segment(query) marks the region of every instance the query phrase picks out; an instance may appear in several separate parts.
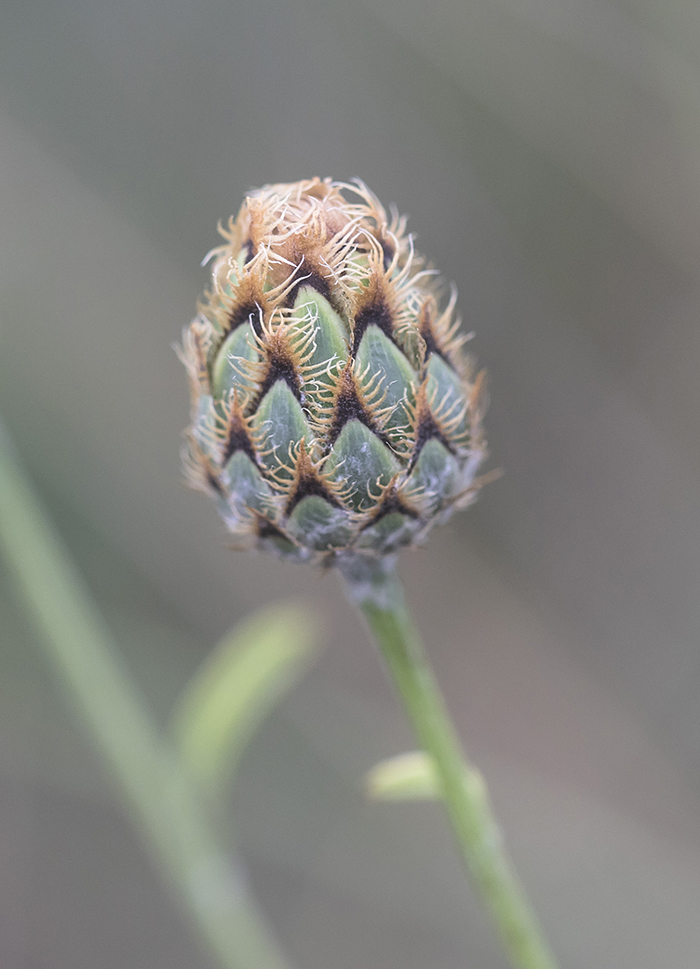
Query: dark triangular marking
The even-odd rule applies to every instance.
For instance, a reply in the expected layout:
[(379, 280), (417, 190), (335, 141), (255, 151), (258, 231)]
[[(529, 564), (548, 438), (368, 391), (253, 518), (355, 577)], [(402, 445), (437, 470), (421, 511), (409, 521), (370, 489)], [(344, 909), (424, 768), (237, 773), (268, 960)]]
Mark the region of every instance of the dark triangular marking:
[(252, 411), (255, 411), (269, 390), (281, 379), (285, 382), (297, 400), (301, 403), (301, 389), (300, 380), (291, 355), (291, 351), (283, 352), (273, 351), (268, 358), (267, 372), (260, 389), (252, 405)]
[(412, 456), (409, 468), (409, 472), (414, 468), (422, 449), (429, 440), (436, 439), (453, 455), (456, 453), (454, 447), (451, 443), (445, 436), (428, 410), (420, 417), (416, 432), (416, 437)]
[(378, 522), (387, 515), (398, 512), (411, 518), (416, 519), (420, 517), (418, 512), (406, 505), (395, 491), (393, 491), (385, 497), (369, 522), (363, 526), (362, 531)]
[(360, 310), (355, 319), (353, 331), (353, 343), (352, 354), (356, 355), (365, 332), (370, 325), (376, 325), (393, 343), (394, 341), (391, 311), (385, 300), (381, 298)]
[(331, 447), (337, 439), (346, 423), (354, 419), (359, 421), (386, 443), (386, 438), (379, 430), (371, 415), (360, 400), (352, 373), (348, 369), (342, 373), (342, 385), (335, 402), (335, 408), (332, 422), (328, 433), (327, 446)]
[(341, 508), (341, 504), (318, 477), (314, 474), (303, 475), (294, 492), (290, 497), (285, 508), (285, 517), (289, 516), (297, 505), (305, 498), (311, 496), (317, 496), (322, 498), (332, 506), (336, 508)]
[(240, 421), (234, 418), (230, 426), (222, 463), (225, 465), (236, 452), (243, 451), (255, 466), (257, 464), (257, 459), (249, 434), (247, 430)]
[(229, 315), (227, 323), (227, 335), (234, 331), (240, 326), (250, 322), (254, 330), (259, 337), (262, 333), (259, 319), (260, 309), (256, 303), (247, 301), (234, 305)]
[(309, 287), (317, 292), (325, 298), (330, 301), (331, 297), (331, 290), (328, 280), (315, 271), (311, 271), (308, 275), (304, 272), (297, 282), (293, 286), (290, 290), (286, 298), (286, 306), (292, 307), (301, 287)]
[(451, 367), (451, 363), (435, 339), (430, 323), (426, 321), (421, 327), (419, 332), (426, 346), (425, 360), (427, 361), (431, 354), (435, 353), (445, 361)]

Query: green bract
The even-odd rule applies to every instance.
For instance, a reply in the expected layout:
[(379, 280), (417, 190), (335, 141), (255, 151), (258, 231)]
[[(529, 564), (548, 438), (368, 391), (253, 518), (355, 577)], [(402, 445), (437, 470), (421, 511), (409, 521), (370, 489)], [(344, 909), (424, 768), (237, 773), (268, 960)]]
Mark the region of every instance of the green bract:
[(213, 252), (212, 284), (185, 335), (181, 355), (190, 375), (193, 420), (187, 432), (185, 467), (189, 483), (211, 494), (240, 547), (266, 549), (296, 560), (333, 564), (354, 555), (378, 557), (420, 541), (432, 525), (470, 502), (476, 492), (475, 473), (486, 453), (481, 424), (484, 396), (481, 375), (473, 378), (470, 360), (461, 352), (465, 338), (454, 315), (455, 291), (441, 310), (439, 280), (415, 252), (403, 218), (390, 218), (366, 186), (316, 180), (266, 187), (246, 198), (238, 217), (222, 232), (227, 243)]

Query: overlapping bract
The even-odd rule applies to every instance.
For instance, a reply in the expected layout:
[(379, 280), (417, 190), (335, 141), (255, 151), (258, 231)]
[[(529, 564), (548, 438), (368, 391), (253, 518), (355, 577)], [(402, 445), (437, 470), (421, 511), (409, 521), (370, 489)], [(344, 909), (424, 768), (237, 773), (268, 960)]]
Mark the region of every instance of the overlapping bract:
[(246, 198), (237, 219), (221, 230), (227, 244), (213, 251), (212, 284), (185, 336), (181, 355), (190, 376), (192, 407), (184, 460), (188, 482), (213, 496), (239, 547), (266, 549), (297, 560), (331, 564), (351, 555), (381, 556), (421, 540), (432, 525), (471, 501), (476, 491), (475, 473), (486, 452), (481, 423), (484, 401), (482, 375), (474, 376), (454, 312), (455, 292), (440, 309), (440, 280), (415, 252), (403, 218), (388, 214), (366, 187), (316, 179), (292, 184), (268, 186)]

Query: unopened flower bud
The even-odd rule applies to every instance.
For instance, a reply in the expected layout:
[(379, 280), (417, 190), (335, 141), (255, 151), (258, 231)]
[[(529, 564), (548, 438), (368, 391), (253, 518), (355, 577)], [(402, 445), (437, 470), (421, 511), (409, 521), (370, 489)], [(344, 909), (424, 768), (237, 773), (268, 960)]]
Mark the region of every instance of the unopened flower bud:
[(331, 565), (353, 556), (380, 557), (422, 540), (431, 527), (471, 501), (476, 491), (475, 472), (486, 454), (481, 422), (485, 398), (482, 375), (474, 376), (455, 311), (455, 290), (445, 299), (439, 277), (415, 251), (403, 217), (389, 216), (366, 186), (315, 179), (291, 184), (267, 186), (246, 198), (236, 220), (221, 230), (227, 243), (212, 253), (211, 285), (185, 335), (181, 355), (190, 376), (192, 412), (184, 460), (188, 482), (213, 496), (239, 547), (271, 550), (290, 559)]

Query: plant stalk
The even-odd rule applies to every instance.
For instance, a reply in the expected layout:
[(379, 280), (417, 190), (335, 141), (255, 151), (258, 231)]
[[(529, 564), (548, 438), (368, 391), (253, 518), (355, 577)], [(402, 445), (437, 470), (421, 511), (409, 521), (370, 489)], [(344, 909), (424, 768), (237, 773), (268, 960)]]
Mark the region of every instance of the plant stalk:
[(66, 689), (71, 706), (88, 731), (123, 796), (134, 824), (208, 950), (223, 969), (290, 969), (246, 887), (243, 872), (218, 843), (204, 800), (178, 761), (172, 748), (160, 735), (120, 659), (119, 652), (75, 566), (23, 473), (0, 425), (0, 544), (50, 661)]
[(488, 908), (514, 967), (518, 969), (558, 969), (505, 850), (499, 829), (492, 814), (485, 784), (480, 773), (468, 763), (417, 631), (408, 611), (392, 558), (377, 563), (354, 559), (340, 564), (350, 595), (362, 612), (377, 642), (391, 677), (423, 750), (432, 760), (442, 795), (461, 853), (478, 892)]

